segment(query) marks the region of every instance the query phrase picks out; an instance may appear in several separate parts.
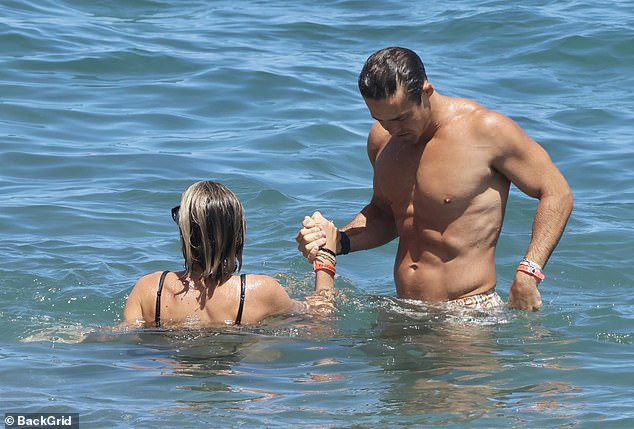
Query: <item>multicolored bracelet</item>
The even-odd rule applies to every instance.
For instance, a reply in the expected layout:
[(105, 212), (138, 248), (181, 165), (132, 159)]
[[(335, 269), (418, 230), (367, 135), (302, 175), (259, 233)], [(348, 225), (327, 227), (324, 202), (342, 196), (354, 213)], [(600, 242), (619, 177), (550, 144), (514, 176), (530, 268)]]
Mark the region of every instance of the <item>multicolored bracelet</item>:
[(335, 266), (336, 266), (336, 257), (334, 257), (320, 250), (317, 255), (315, 259), (316, 261), (321, 262)]
[(335, 252), (325, 247), (322, 247), (318, 250), (321, 251), (322, 251), (332, 256), (332, 257), (336, 257), (337, 256)]
[(541, 266), (534, 262), (525, 258), (519, 263), (517, 270), (528, 274), (536, 278), (538, 282), (542, 282), (546, 277), (542, 270)]

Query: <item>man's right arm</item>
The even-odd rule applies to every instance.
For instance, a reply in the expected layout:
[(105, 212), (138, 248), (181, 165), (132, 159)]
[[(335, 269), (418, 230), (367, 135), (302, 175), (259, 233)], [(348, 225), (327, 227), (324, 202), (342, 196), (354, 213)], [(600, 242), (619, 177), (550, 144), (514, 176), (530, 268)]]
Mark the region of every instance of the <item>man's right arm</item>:
[[(363, 209), (351, 222), (341, 229), (348, 236), (350, 243), (350, 251), (366, 250), (378, 247), (388, 243), (398, 236), (394, 219), (390, 212), (382, 208), (374, 196), (372, 201), (367, 205)], [(340, 236), (337, 245), (337, 252), (341, 252), (341, 242)]]
[[(374, 192), (372, 199), (351, 222), (341, 229), (348, 236), (350, 243), (350, 251), (366, 250), (384, 245), (397, 237), (397, 231), (390, 207), (381, 199), (375, 183)], [(316, 225), (311, 217), (304, 217), (303, 226), (296, 238), (299, 250), (312, 262), (321, 246), (325, 244), (325, 235)], [(372, 126), (368, 136), (367, 147), (368, 157), (373, 169), (377, 159), (390, 138), (389, 134), (377, 121)], [(341, 234), (337, 236), (337, 253), (341, 253)]]
[[(348, 236), (350, 247), (349, 251), (365, 250), (381, 246), (391, 241), (397, 237), (397, 229), (393, 218), (390, 212), (382, 210), (374, 197), (371, 202), (348, 224), (340, 230)], [(307, 259), (312, 262), (317, 254), (319, 248), (325, 244), (324, 234), (312, 217), (304, 217), (303, 226), (295, 239), (299, 244), (298, 248)], [(341, 232), (337, 236), (336, 254), (342, 253)]]
[[(373, 179), (373, 196), (371, 200), (351, 222), (341, 229), (350, 239), (350, 251), (364, 250), (379, 247), (393, 240), (398, 235), (393, 215), (390, 207), (381, 196), (381, 192), (377, 184), (375, 175)], [(368, 136), (367, 147), (367, 155), (374, 170), (377, 160), (390, 138), (389, 134), (377, 121), (372, 126)], [(340, 240), (338, 240), (338, 251), (340, 251)]]

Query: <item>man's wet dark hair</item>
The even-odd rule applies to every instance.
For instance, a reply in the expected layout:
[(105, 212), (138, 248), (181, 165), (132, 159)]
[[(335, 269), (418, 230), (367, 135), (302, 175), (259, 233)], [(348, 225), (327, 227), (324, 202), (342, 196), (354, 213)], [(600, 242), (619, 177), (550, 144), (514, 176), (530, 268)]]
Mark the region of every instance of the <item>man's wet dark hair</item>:
[(358, 84), (361, 93), (364, 98), (379, 100), (387, 99), (396, 93), (400, 85), (404, 86), (410, 100), (420, 105), (423, 84), (427, 79), (424, 64), (418, 55), (410, 49), (398, 47), (389, 47), (378, 51), (367, 59), (359, 76)]

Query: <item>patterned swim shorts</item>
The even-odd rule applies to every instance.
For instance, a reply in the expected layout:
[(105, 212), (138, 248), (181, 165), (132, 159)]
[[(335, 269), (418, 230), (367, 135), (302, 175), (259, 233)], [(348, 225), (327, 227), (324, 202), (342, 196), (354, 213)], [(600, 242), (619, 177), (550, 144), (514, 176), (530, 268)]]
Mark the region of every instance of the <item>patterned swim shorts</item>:
[(465, 297), (449, 301), (448, 304), (471, 309), (491, 309), (500, 307), (505, 304), (494, 288), (487, 292), (480, 294)]

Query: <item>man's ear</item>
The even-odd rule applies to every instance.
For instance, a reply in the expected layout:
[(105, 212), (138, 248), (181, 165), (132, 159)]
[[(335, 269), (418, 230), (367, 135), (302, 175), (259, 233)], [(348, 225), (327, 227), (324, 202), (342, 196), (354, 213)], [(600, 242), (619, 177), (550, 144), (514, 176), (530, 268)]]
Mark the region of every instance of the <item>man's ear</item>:
[(428, 81), (423, 82), (422, 91), (427, 97), (429, 97), (433, 94), (434, 90), (433, 85)]

